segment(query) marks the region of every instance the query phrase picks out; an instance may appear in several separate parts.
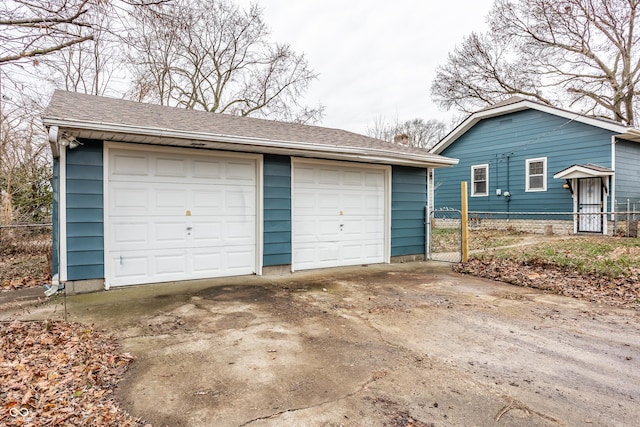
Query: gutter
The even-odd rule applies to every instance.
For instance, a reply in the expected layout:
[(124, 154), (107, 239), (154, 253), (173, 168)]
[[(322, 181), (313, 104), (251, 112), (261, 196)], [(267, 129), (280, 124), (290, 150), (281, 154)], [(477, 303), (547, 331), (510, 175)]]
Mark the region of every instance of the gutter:
[(43, 123), (51, 129), (58, 128), (104, 132), (115, 134), (128, 134), (132, 135), (202, 141), (264, 148), (297, 150), (337, 155), (342, 154), (350, 155), (367, 162), (376, 160), (387, 163), (391, 161), (395, 163), (410, 165), (423, 165), (428, 162), (431, 166), (451, 166), (457, 164), (459, 160), (429, 153), (423, 155), (416, 153), (405, 153), (385, 149), (344, 146), (336, 144), (305, 143), (228, 135), (205, 134), (196, 132), (176, 130), (161, 128), (145, 128), (137, 126), (110, 124), (106, 123), (44, 118)]

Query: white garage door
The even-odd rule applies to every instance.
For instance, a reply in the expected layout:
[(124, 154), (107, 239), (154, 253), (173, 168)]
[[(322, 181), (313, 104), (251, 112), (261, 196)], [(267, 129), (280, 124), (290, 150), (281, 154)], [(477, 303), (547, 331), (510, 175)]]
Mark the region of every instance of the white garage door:
[(250, 158), (185, 154), (174, 152), (149, 152), (120, 149), (108, 149), (108, 214), (107, 235), (108, 241), (106, 265), (108, 284), (113, 286), (248, 274), (256, 271), (256, 158)]
[(292, 196), (293, 200), (293, 270), (385, 262), (385, 168), (366, 168), (336, 163), (309, 163), (297, 160), (294, 164), (294, 172)]

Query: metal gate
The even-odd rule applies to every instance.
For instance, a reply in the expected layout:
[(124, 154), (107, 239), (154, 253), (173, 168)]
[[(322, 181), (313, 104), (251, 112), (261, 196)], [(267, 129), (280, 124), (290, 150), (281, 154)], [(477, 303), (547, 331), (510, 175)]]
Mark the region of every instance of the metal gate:
[(429, 215), (429, 221), (427, 229), (427, 250), (428, 258), (435, 261), (440, 261), (456, 263), (462, 261), (462, 214), (460, 210), (448, 208), (442, 208), (431, 211)]

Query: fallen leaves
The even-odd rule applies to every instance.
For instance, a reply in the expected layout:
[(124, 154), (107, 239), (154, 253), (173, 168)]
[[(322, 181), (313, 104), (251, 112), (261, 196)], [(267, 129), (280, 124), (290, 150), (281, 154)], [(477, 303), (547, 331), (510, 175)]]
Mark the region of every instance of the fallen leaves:
[(529, 262), (525, 263), (506, 259), (489, 258), (487, 259), (472, 259), (465, 263), (461, 263), (454, 266), (454, 271), (462, 273), (504, 282), (519, 286), (543, 289), (562, 295), (586, 299), (594, 302), (640, 310), (640, 280), (637, 275), (617, 278), (612, 278), (597, 274), (581, 274), (571, 269), (542, 262)]
[(0, 291), (4, 291), (41, 286), (51, 281), (51, 277), (47, 269), (47, 261), (46, 256), (42, 254), (4, 255), (0, 255)]
[(133, 358), (129, 353), (118, 353), (119, 347), (115, 338), (85, 325), (66, 322), (16, 322), (0, 324), (0, 424), (10, 426), (79, 425), (86, 426), (144, 426), (140, 420), (132, 417), (117, 405), (113, 393), (118, 382), (127, 370)]

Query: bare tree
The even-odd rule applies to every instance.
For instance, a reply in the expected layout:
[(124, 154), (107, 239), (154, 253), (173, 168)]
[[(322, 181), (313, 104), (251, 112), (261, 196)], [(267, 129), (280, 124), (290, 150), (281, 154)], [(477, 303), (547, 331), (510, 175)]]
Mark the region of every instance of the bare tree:
[(317, 121), (322, 116), (322, 107), (310, 108), (301, 104), (300, 100), (309, 84), (318, 77), (309, 67), (305, 57), (294, 52), (288, 45), (275, 43), (269, 40), (269, 30), (262, 18), (262, 11), (254, 4), (247, 10), (242, 10), (228, 0), (177, 0), (153, 11), (139, 11), (136, 28), (130, 32), (130, 60), (134, 75), (132, 95), (137, 100), (150, 100), (164, 104), (215, 112), (257, 116), (303, 122)]
[(369, 136), (388, 141), (428, 150), (440, 140), (444, 135), (446, 131), (446, 124), (436, 119), (425, 120), (418, 118), (393, 124), (385, 122), (382, 118), (377, 118), (372, 126), (368, 127), (367, 132)]
[(92, 39), (94, 35), (82, 31), (91, 26), (85, 19), (90, 6), (89, 0), (4, 0), (0, 6), (0, 63), (19, 61), (48, 54)]
[[(39, 222), (49, 219), (52, 199), (50, 182), (51, 176), (50, 157), (43, 130), (39, 124), (39, 119), (32, 112), (37, 106), (24, 99), (5, 107), (0, 134), (0, 203), (1, 207), (0, 222), (10, 223), (11, 221), (24, 222)], [(23, 100), (28, 103), (22, 104)]]
[(640, 76), (640, 51), (639, 34), (635, 21), (639, 13), (639, 0), (496, 0), (488, 18), (490, 31), (484, 35), (472, 33), (449, 56), (446, 64), (438, 68), (431, 89), (432, 99), (446, 110), (454, 107), (462, 111), (469, 112), (515, 95), (522, 95), (544, 103), (577, 108), (588, 114), (605, 117), (630, 125), (634, 124), (638, 102), (636, 98)]

